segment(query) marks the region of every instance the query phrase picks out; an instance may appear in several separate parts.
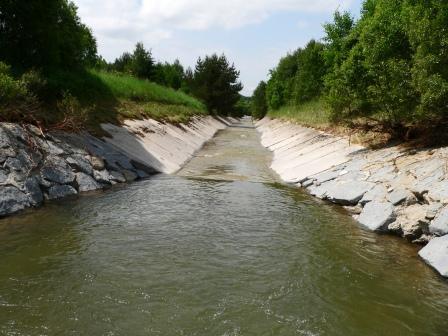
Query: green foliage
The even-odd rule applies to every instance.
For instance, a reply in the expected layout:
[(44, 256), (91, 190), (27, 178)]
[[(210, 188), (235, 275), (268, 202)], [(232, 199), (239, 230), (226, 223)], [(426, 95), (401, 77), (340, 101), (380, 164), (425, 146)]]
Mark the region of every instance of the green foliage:
[(151, 52), (145, 49), (144, 44), (140, 42), (136, 44), (133, 53), (125, 52), (119, 57), (110, 66), (111, 70), (122, 73), (129, 74), (141, 79), (148, 79), (152, 80), (154, 76), (155, 67)]
[(239, 93), (243, 88), (242, 84), (238, 82), (239, 74), (234, 65), (230, 65), (227, 59), (224, 55), (219, 56), (214, 54), (203, 59), (198, 59), (191, 83), (191, 90), (193, 94), (204, 102), (209, 112), (222, 115), (232, 114), (240, 97)]
[(299, 49), (291, 54), (289, 54), (282, 58), (276, 68), (270, 71), (270, 78), (267, 84), (266, 92), (267, 96), (267, 101), (270, 108), (276, 109), (290, 101), (294, 96), (295, 77), (298, 70), (298, 54), (302, 51)]
[(182, 105), (200, 110), (204, 110), (204, 105), (196, 99), (182, 92), (171, 89), (146, 80), (141, 80), (128, 75), (123, 75), (100, 71), (91, 71), (90, 73), (99, 79), (108, 89), (115, 98), (131, 100), (137, 102), (154, 102), (165, 103), (173, 105)]
[(267, 115), (272, 118), (284, 118), (295, 121), (305, 126), (320, 128), (325, 128), (329, 126), (332, 122), (331, 118), (331, 114), (328, 108), (325, 103), (322, 99), (316, 99), (300, 104), (291, 104), (283, 106), (277, 110), (270, 110)]
[(320, 95), (323, 85), (323, 78), (327, 71), (323, 55), (324, 45), (321, 43), (311, 40), (303, 50), (300, 50), (297, 55), (297, 69), (294, 86), (294, 96), (296, 103), (300, 104), (311, 100)]
[(154, 71), (154, 76), (153, 78), (156, 83), (172, 88), (176, 90), (180, 89), (182, 87), (184, 79), (184, 68), (177, 59), (173, 64), (167, 62), (163, 63), (156, 63)]
[(270, 109), (277, 109), (282, 106), (294, 103), (300, 104), (308, 101), (316, 97), (321, 93), (323, 86), (323, 79), (326, 73), (326, 65), (323, 52), (325, 47), (322, 43), (311, 40), (303, 49), (301, 48), (281, 59), (278, 66), (270, 72), (270, 78), (267, 84), (266, 91), (267, 102)]
[(319, 97), (326, 101), (331, 111), (332, 120), (353, 120), (360, 117), (373, 120), (393, 130), (421, 123), (431, 123), (448, 117), (448, 3), (438, 0), (366, 0), (363, 4), (360, 18), (356, 23), (349, 13), (335, 12), (333, 22), (324, 24), (325, 34), (323, 45), (312, 40), (304, 49), (300, 49), (280, 60), (279, 65), (272, 72), (267, 87), (267, 99), (270, 110), (292, 111), (291, 106), (296, 106), (295, 110), (302, 110), (300, 106)]
[(128, 52), (124, 52), (121, 56), (117, 58), (111, 66), (112, 70), (122, 73), (125, 73), (132, 74), (131, 67), (131, 65), (133, 58), (132, 54)]
[(154, 61), (152, 57), (151, 52), (146, 50), (143, 44), (140, 41), (136, 46), (132, 56), (132, 60), (129, 65), (130, 71), (133, 75), (139, 78), (144, 79), (151, 79), (154, 65)]
[(34, 68), (46, 70), (51, 69), (71, 69), (92, 65), (95, 61), (97, 52), (95, 39), (88, 27), (82, 24), (77, 14), (77, 8), (72, 2), (65, 0), (31, 0), (27, 1), (1, 0), (0, 5), (0, 60), (10, 65), (15, 69), (23, 72), (29, 69)]
[(422, 118), (430, 116), (447, 117), (448, 113), (448, 6), (447, 1), (433, 0), (405, 0), (403, 6), (403, 21), (408, 34), (409, 42), (414, 52), (412, 60), (413, 66), (411, 70), (413, 86), (419, 94), (420, 100), (417, 110), (418, 117)]
[(323, 54), (327, 67), (330, 72), (336, 67), (340, 66), (343, 61), (347, 59), (348, 54), (352, 48), (355, 41), (351, 33), (355, 25), (354, 19), (352, 17), (348, 12), (341, 13), (337, 10), (334, 15), (334, 22), (324, 24), (324, 29), (326, 34), (324, 38), (325, 46)]
[(261, 81), (258, 85), (256, 89), (255, 89), (252, 97), (251, 110), (251, 115), (256, 119), (261, 119), (267, 114), (268, 110), (266, 91), (267, 84), (263, 81)]
[(234, 109), (230, 115), (233, 117), (240, 118), (246, 116), (251, 115), (251, 99), (252, 98), (241, 95), (239, 101), (235, 104), (235, 108)]
[(39, 110), (39, 106), (38, 101), (32, 91), (33, 85), (37, 75), (33, 74), (24, 74), (21, 78), (16, 79), (12, 76), (10, 67), (0, 61), (0, 120), (7, 121), (34, 121), (34, 119)]

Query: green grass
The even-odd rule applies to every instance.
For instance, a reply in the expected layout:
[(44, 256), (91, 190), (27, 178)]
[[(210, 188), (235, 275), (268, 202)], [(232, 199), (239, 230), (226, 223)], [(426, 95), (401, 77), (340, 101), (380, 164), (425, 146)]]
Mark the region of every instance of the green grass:
[(298, 105), (290, 105), (282, 107), (277, 110), (272, 110), (268, 112), (268, 116), (272, 118), (278, 118), (290, 120), (298, 123), (302, 125), (311, 127), (320, 128), (328, 128), (331, 124), (331, 119), (330, 112), (328, 108), (322, 100), (315, 100)]
[(123, 101), (120, 106), (119, 111), (120, 116), (125, 119), (131, 119), (150, 118), (158, 120), (165, 121), (176, 124), (179, 123), (188, 123), (192, 117), (200, 115), (207, 115), (206, 111), (202, 109), (196, 109), (182, 105), (176, 105), (157, 102), (141, 103), (137, 103), (129, 101)]
[(153, 102), (166, 103), (172, 105), (181, 105), (195, 109), (205, 111), (205, 106), (198, 100), (180, 91), (177, 91), (145, 80), (141, 80), (131, 76), (92, 70), (89, 72), (94, 76), (98, 77), (116, 98), (140, 102)]
[[(142, 80), (126, 75), (94, 70), (81, 70), (70, 72), (54, 72), (45, 75), (46, 85), (44, 92), (41, 98), (45, 103), (39, 118), (44, 124), (50, 126), (55, 125), (59, 126), (69, 117), (73, 122), (96, 133), (101, 133), (100, 123), (113, 123), (117, 124), (128, 118), (142, 118), (147, 117), (175, 123), (187, 123), (193, 116), (207, 114), (204, 104), (198, 100), (182, 92), (156, 84), (146, 80)], [(59, 108), (63, 104), (63, 109)]]

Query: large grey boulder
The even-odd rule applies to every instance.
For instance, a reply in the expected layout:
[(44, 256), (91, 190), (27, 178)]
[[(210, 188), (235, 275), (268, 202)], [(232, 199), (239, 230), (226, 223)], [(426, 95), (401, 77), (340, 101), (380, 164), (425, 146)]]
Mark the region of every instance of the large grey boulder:
[(93, 175), (93, 168), (90, 162), (82, 155), (75, 154), (75, 155), (68, 157), (66, 160), (70, 166), (76, 170), (84, 173), (89, 175)]
[(399, 188), (401, 189), (396, 189), (391, 192), (387, 197), (388, 201), (394, 205), (398, 205), (402, 203), (406, 203), (406, 205), (414, 204), (418, 201), (417, 200), (414, 194), (408, 190)]
[(310, 194), (318, 198), (322, 199), (326, 199), (327, 197), (328, 192), (332, 187), (334, 185), (334, 181), (329, 181), (319, 185), (313, 184), (309, 186), (306, 188)]
[(77, 174), (76, 172), (76, 182), (78, 186), (78, 190), (81, 192), (85, 192), (90, 191), (101, 189), (102, 187), (95, 179), (88, 175), (82, 172), (78, 172)]
[(4, 149), (12, 146), (12, 139), (11, 139), (8, 131), (4, 127), (0, 126), (0, 148)]
[(0, 164), (2, 164), (10, 157), (14, 157), (18, 154), (17, 153), (12, 147), (9, 147), (5, 148), (1, 148), (0, 151)]
[(5, 162), (4, 164), (4, 168), (9, 170), (12, 171), (21, 171), (25, 168), (22, 163), (18, 158), (13, 157), (9, 157)]
[(440, 236), (447, 234), (448, 234), (448, 207), (444, 207), (440, 212), (435, 218), (433, 222), (430, 224), (429, 229), (431, 233)]
[(355, 205), (361, 200), (365, 193), (372, 189), (375, 185), (374, 183), (362, 181), (345, 181), (347, 182), (336, 183), (331, 186), (327, 193), (327, 198), (333, 202), (344, 205)]
[(367, 203), (362, 212), (358, 218), (359, 223), (369, 229), (375, 231), (384, 230), (389, 223), (393, 222), (395, 218), (394, 211), (394, 207), (391, 203), (387, 202), (379, 202), (374, 201)]
[(369, 202), (374, 201), (378, 201), (380, 202), (385, 201), (387, 193), (388, 193), (386, 186), (382, 184), (378, 184), (366, 193), (364, 195), (360, 202), (363, 205)]
[(111, 172), (110, 170), (110, 175), (109, 177), (112, 181), (122, 183), (126, 182), (126, 180), (125, 176), (121, 173), (117, 171), (112, 170)]
[(0, 188), (0, 216), (8, 215), (19, 211), (24, 209), (29, 205), (29, 201), (27, 196), (17, 188), (10, 186)]
[(311, 177), (311, 179), (315, 180), (316, 184), (318, 185), (335, 179), (339, 176), (340, 170), (329, 170), (322, 172)]
[(52, 200), (57, 199), (58, 199), (73, 195), (76, 195), (77, 193), (76, 189), (68, 185), (56, 185), (51, 187), (48, 191), (48, 199)]
[(23, 189), (28, 196), (31, 204), (35, 206), (36, 206), (42, 203), (44, 198), (39, 184), (39, 180), (34, 176), (33, 176), (26, 179)]
[(419, 204), (415, 204), (403, 207), (395, 212), (397, 216), (396, 222), (398, 225), (403, 237), (412, 240), (416, 239), (423, 235), (428, 233), (428, 229), (429, 221), (426, 217), (427, 206)]
[(94, 170), (94, 174), (93, 175), (95, 180), (103, 184), (111, 184), (111, 181), (115, 181), (114, 177), (112, 177), (108, 170), (104, 169), (105, 170), (97, 171), (99, 170)]
[(71, 170), (67, 170), (57, 166), (47, 166), (42, 168), (41, 173), (42, 177), (46, 180), (53, 182), (55, 182), (61, 184), (68, 184), (73, 182), (75, 178), (75, 176)]
[(8, 179), (8, 175), (2, 170), (0, 170), (0, 185), (5, 184), (5, 183)]
[(435, 218), (442, 207), (442, 204), (438, 203), (431, 203), (427, 208), (426, 217), (427, 219), (431, 219), (431, 220)]
[(448, 235), (444, 235), (446, 236), (433, 238), (426, 246), (419, 251), (420, 257), (424, 259), (427, 264), (431, 265), (435, 269), (444, 277), (448, 277)]
[(90, 156), (88, 158), (91, 164), (95, 170), (103, 170), (105, 167), (105, 163), (103, 159), (97, 156)]

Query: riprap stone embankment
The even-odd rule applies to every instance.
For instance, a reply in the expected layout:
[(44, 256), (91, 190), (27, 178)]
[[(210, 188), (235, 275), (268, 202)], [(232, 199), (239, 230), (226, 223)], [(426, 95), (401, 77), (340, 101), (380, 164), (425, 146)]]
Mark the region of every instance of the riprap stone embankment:
[(219, 130), (224, 128), (233, 120), (219, 119), (210, 117), (194, 118), (188, 125), (174, 125), (162, 123), (151, 119), (127, 121), (121, 126), (106, 124), (101, 126), (112, 136), (100, 139), (87, 133), (77, 134), (62, 132), (52, 132), (45, 134), (32, 125), (21, 125), (10, 123), (0, 123), (0, 217), (15, 213), (28, 207), (39, 206), (46, 200), (52, 200), (74, 195), (79, 193), (101, 189), (117, 183), (130, 182), (159, 172), (172, 173), (179, 169), (207, 141)]
[(374, 150), (370, 150), (358, 145), (350, 144), (349, 139), (332, 135), (286, 121), (264, 118), (257, 123), (257, 128), (261, 133), (262, 144), (273, 152), (272, 168), (278, 173), (283, 180), (304, 188), (314, 196), (345, 206), (362, 225), (370, 230), (391, 232), (399, 235), (415, 243), (427, 244), (419, 253), (422, 258), (444, 276), (448, 275), (448, 148), (420, 150), (411, 150), (397, 146)]

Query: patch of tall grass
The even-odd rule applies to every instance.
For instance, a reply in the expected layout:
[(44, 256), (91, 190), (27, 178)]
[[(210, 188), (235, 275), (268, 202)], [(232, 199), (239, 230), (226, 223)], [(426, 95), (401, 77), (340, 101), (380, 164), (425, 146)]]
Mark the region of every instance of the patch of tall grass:
[(107, 72), (101, 71), (91, 70), (90, 73), (99, 78), (116, 98), (129, 100), (137, 102), (153, 102), (166, 103), (172, 105), (181, 105), (195, 109), (205, 111), (205, 106), (198, 100), (182, 92), (166, 87), (157, 84), (146, 80), (142, 80), (128, 75)]
[(323, 100), (314, 100), (298, 105), (287, 105), (280, 108), (276, 110), (270, 110), (267, 115), (272, 118), (280, 118), (289, 120), (294, 121), (302, 125), (321, 129), (329, 127), (331, 124), (331, 114), (329, 109)]

